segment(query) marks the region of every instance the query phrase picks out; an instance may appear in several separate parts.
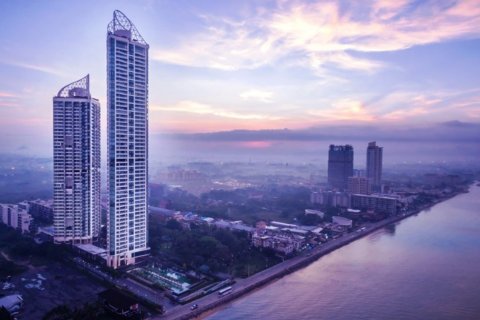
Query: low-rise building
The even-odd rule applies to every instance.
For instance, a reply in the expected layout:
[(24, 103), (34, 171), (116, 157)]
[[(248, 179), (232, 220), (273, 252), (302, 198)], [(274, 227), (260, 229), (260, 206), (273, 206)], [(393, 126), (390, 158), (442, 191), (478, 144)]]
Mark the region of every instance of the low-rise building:
[(103, 248), (96, 246), (92, 244), (76, 244), (75, 246), (78, 250), (81, 255), (91, 261), (95, 261), (105, 263), (107, 259), (107, 250)]
[(344, 217), (338, 216), (332, 216), (332, 222), (335, 224), (342, 226), (349, 227), (349, 228), (352, 227), (353, 223), (354, 222), (350, 219)]
[(300, 250), (305, 243), (305, 237), (303, 236), (291, 233), (273, 233), (266, 231), (265, 233), (261, 233), (255, 232), (252, 237), (252, 243), (255, 247), (268, 248), (273, 250), (281, 254), (285, 255), (289, 255)]
[(23, 304), (23, 299), (21, 295), (17, 294), (12, 294), (14, 295), (9, 295), (1, 297), (0, 298), (0, 308), (2, 307), (6, 309), (11, 315), (15, 315), (18, 314)]
[(271, 225), (281, 228), (295, 228), (298, 226), (294, 224), (285, 223), (277, 221), (271, 221)]
[(219, 228), (224, 229), (240, 231), (245, 231), (251, 234), (251, 233), (255, 232), (256, 228), (249, 226), (245, 224), (241, 221), (240, 220), (236, 221), (220, 220), (216, 220), (213, 224)]
[(319, 210), (309, 209), (305, 209), (305, 215), (310, 215), (308, 214), (316, 215), (323, 219), (325, 214), (325, 213)]

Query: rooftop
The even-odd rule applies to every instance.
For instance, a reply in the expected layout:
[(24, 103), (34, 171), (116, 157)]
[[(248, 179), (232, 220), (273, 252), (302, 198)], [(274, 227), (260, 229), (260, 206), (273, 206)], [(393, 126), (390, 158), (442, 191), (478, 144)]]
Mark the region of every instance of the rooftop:
[(61, 98), (66, 98), (79, 97), (90, 98), (89, 83), (89, 74), (86, 75), (86, 76), (63, 87), (58, 93), (56, 97)]
[(93, 255), (101, 255), (106, 253), (106, 249), (101, 248), (91, 244), (76, 244), (75, 246), (80, 249), (80, 250), (85, 251)]
[(113, 34), (124, 37), (128, 38), (130, 40), (135, 41), (144, 45), (148, 45), (139, 32), (135, 26), (128, 18), (125, 14), (118, 10), (115, 10), (113, 14), (113, 19), (108, 25), (107, 29), (109, 34)]

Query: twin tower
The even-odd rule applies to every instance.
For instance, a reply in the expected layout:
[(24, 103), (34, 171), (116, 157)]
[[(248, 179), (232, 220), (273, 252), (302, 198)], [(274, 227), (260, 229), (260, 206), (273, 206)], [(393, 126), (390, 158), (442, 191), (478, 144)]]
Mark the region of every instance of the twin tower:
[[(107, 264), (113, 268), (135, 263), (136, 259), (148, 255), (149, 249), (147, 245), (148, 187), (148, 45), (130, 20), (121, 12), (117, 10), (113, 14), (113, 20), (109, 23), (107, 34), (107, 106), (108, 130), (107, 135), (108, 200), (105, 204), (107, 209)], [(54, 131), (54, 242), (59, 243), (86, 244), (91, 242), (98, 237), (101, 224), (101, 198), (100, 105), (98, 100), (91, 97), (89, 75), (62, 88), (53, 99)]]

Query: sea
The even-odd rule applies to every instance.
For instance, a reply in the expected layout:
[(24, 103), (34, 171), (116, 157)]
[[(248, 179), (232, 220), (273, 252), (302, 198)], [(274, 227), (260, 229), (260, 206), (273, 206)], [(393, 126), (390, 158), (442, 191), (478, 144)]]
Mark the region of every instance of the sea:
[(343, 320), (347, 319), (382, 320), (402, 319), (435, 320), (449, 319), (460, 320), (480, 320), (480, 186), (472, 185), (468, 193), (461, 194), (410, 217), (368, 235), (321, 258), (303, 269), (282, 278), (210, 313), (205, 319), (214, 320), (276, 319), (280, 320), (309, 319)]

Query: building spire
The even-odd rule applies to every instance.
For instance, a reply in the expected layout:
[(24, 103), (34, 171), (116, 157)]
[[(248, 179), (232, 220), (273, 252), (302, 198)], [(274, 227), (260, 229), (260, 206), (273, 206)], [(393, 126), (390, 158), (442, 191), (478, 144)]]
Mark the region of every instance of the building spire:
[(70, 97), (90, 97), (89, 84), (89, 74), (86, 75), (86, 76), (65, 86), (58, 92), (57, 97), (67, 98)]
[[(133, 23), (129, 20), (127, 16), (120, 11), (116, 9), (113, 14), (113, 19), (108, 25), (108, 33), (116, 34), (125, 36), (126, 35), (133, 40), (145, 45), (147, 45), (146, 41), (143, 38)], [(129, 32), (126, 34), (125, 31)]]

